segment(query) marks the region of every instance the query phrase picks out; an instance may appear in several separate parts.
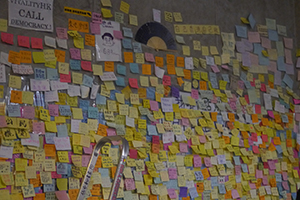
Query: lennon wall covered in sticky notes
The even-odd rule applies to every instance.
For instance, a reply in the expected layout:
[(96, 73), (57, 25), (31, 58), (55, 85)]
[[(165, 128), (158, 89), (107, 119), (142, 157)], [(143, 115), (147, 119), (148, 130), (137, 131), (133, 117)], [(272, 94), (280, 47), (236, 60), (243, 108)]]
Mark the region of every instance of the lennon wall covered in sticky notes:
[[(161, 200), (176, 199), (180, 200), (239, 199), (295, 199), (300, 184), (299, 173), (299, 123), (300, 119), (299, 74), (299, 53), (296, 47), (294, 1), (274, 1), (270, 3), (258, 0), (247, 2), (190, 0), (140, 1), (115, 1), (105, 0), (83, 1), (34, 0), (4, 2), (2, 7), (6, 8), (0, 15), (0, 128), (1, 134), (0, 157), (0, 199), (55, 200), (76, 199), (95, 145), (102, 137), (120, 135), (129, 141), (130, 149), (117, 199), (132, 200)], [(102, 148), (86, 193), (88, 200), (107, 199), (118, 163), (119, 151), (117, 142)]]

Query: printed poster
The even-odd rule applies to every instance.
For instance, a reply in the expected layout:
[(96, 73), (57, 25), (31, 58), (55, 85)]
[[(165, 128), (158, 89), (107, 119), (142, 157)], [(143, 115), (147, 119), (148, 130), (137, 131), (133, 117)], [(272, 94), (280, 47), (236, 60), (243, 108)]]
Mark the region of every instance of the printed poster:
[(113, 32), (114, 30), (119, 31), (120, 31), (120, 25), (118, 22), (108, 21), (103, 20), (102, 24), (100, 24), (101, 35), (96, 35), (96, 60), (99, 61), (122, 61), (121, 41), (120, 40), (115, 38)]
[(26, 29), (34, 30), (38, 31), (53, 32), (53, 0), (33, 0), (27, 1), (13, 0), (9, 0), (8, 3), (8, 8), (9, 12), (8, 16), (9, 20), (9, 26)]

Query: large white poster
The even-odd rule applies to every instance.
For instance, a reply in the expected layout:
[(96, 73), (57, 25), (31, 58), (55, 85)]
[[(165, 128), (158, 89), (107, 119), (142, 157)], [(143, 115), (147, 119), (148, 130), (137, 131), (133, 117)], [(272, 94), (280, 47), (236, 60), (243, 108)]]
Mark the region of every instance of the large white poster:
[(100, 26), (101, 33), (100, 35), (96, 35), (96, 57), (97, 61), (122, 61), (121, 42), (120, 40), (115, 38), (113, 33), (114, 29), (116, 31), (120, 31), (120, 24), (117, 22), (110, 21), (106, 21), (104, 20)]
[(9, 14), (8, 15), (9, 21), (9, 26), (40, 31), (53, 32), (53, 0), (8, 0)]

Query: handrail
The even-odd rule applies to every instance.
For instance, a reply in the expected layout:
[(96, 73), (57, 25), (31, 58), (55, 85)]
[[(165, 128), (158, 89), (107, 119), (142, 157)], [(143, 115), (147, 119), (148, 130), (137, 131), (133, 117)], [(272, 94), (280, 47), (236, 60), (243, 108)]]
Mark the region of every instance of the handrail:
[(88, 189), (88, 185), (90, 181), (97, 159), (99, 155), (100, 151), (104, 145), (108, 142), (112, 143), (112, 141), (122, 141), (122, 153), (120, 156), (119, 163), (114, 177), (115, 177), (110, 193), (108, 200), (115, 200), (117, 197), (118, 192), (120, 185), (121, 180), (122, 178), (122, 174), (124, 169), (125, 161), (129, 153), (129, 146), (128, 141), (120, 136), (108, 136), (99, 140), (97, 144), (95, 145), (92, 157), (91, 158), (89, 164), (87, 168), (87, 171), (81, 185), (81, 187), (78, 195), (77, 200), (83, 200), (85, 196), (86, 190)]

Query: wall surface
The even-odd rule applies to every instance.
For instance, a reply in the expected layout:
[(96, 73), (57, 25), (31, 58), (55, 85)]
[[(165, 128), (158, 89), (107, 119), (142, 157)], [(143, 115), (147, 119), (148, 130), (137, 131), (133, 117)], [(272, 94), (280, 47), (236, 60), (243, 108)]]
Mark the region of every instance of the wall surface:
[[(300, 111), (299, 74), (296, 50), (299, 45), (299, 2), (291, 0), (251, 0), (165, 0), (161, 1), (147, 0), (125, 0), (130, 5), (129, 14), (120, 9), (121, 0), (113, 0), (111, 8), (100, 4), (110, 0), (54, 0), (53, 19), (54, 31), (50, 33), (10, 27), (5, 31), (0, 19), (1, 38), (0, 79), (0, 127), (1, 131), (0, 162), (0, 195), (5, 199), (76, 199), (95, 144), (104, 136), (120, 135), (129, 141), (130, 149), (118, 196), (124, 200), (189, 199), (295, 199), (300, 184), (299, 157), (299, 131)], [(124, 17), (119, 29), (123, 33), (122, 62), (108, 60), (98, 61), (95, 44), (88, 44), (88, 38), (100, 38), (105, 33), (103, 25), (92, 24), (91, 18), (64, 12), (64, 6), (99, 13), (103, 12), (103, 8), (111, 11), (113, 17), (102, 19), (116, 21), (115, 15)], [(94, 169), (93, 177), (85, 194), (89, 200), (107, 199), (118, 161), (118, 144), (113, 143), (102, 150)], [(153, 9), (161, 10), (161, 23), (175, 39), (177, 50), (156, 50), (141, 43), (141, 51), (130, 48), (124, 48), (124, 44), (131, 45), (140, 27), (149, 22), (153, 22)], [(68, 48), (53, 48), (46, 44), (45, 37), (50, 37), (58, 42), (56, 28), (61, 27), (69, 30), (70, 19), (88, 22), (90, 26), (100, 27), (100, 34), (93, 34), (91, 29), (86, 32), (77, 31), (84, 40), (69, 35), (67, 40), (59, 40), (67, 43)], [(36, 38), (42, 38), (43, 49), (20, 47), (18, 36), (26, 36), (31, 42)], [(174, 25), (192, 25), (194, 33), (201, 24), (202, 33), (176, 34)], [(165, 12), (181, 13), (182, 22), (165, 21)], [(21, 51), (22, 55), (32, 51), (32, 63), (18, 62), (16, 54)], [(8, 1), (2, 0), (0, 18), (8, 20)], [(111, 71), (116, 75), (117, 81), (104, 81), (98, 75)], [(247, 20), (251, 13), (257, 24), (252, 28), (240, 18)], [(55, 61), (37, 63), (37, 59), (53, 57), (55, 52)], [(13, 35), (13, 44), (7, 44), (5, 32)], [(133, 38), (127, 37), (123, 31), (124, 27), (132, 30)], [(137, 17), (138, 26), (130, 24), (129, 17)], [(256, 25), (264, 25), (268, 36), (261, 32)], [(98, 43), (99, 52), (106, 48), (103, 41)], [(25, 74), (20, 70), (32, 68), (34, 73)], [(286, 35), (280, 34), (279, 25), (286, 30)], [(195, 49), (194, 41), (200, 42), (200, 49)], [(131, 56), (134, 61), (127, 61), (123, 55)], [(79, 52), (80, 56), (71, 57), (71, 52)], [(220, 31), (206, 33), (204, 28)], [(121, 41), (114, 36), (114, 45)], [(156, 59), (149, 62), (146, 55)], [(36, 52), (42, 52), (40, 56), (34, 57)], [(179, 43), (180, 36), (185, 44)], [(164, 60), (160, 67), (159, 59)], [(241, 30), (238, 35), (236, 28)], [(213, 24), (216, 29), (210, 29)], [(71, 77), (66, 76), (70, 71)]]

